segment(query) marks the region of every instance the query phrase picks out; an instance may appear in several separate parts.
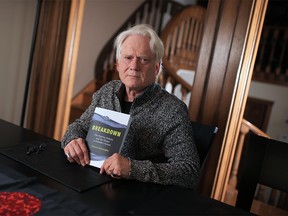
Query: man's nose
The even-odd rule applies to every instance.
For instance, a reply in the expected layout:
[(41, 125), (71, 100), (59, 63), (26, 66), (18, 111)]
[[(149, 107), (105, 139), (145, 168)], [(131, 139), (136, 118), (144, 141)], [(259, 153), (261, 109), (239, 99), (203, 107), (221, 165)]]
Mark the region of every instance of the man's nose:
[(132, 59), (130, 63), (130, 67), (134, 69), (137, 69), (139, 65), (140, 61), (137, 57), (136, 57)]

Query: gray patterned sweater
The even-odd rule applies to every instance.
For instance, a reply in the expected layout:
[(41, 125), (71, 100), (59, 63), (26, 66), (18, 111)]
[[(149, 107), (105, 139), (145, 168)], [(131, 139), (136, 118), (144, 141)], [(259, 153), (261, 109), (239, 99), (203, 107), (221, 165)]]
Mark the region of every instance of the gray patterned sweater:
[[(129, 178), (141, 181), (157, 183), (167, 185), (178, 185), (193, 189), (198, 180), (200, 170), (199, 157), (193, 138), (193, 133), (189, 118), (187, 107), (184, 103), (175, 96), (169, 93), (155, 83), (145, 89), (146, 90), (133, 101), (130, 111), (132, 121), (123, 146), (120, 153), (122, 156), (129, 157), (131, 161), (131, 170)], [(93, 95), (92, 103), (79, 119), (69, 125), (62, 141), (62, 148), (66, 145), (73, 139), (81, 137), (85, 139), (91, 120), (94, 111), (96, 106), (121, 112), (121, 103), (125, 89), (125, 87), (120, 80), (109, 82), (96, 92)]]

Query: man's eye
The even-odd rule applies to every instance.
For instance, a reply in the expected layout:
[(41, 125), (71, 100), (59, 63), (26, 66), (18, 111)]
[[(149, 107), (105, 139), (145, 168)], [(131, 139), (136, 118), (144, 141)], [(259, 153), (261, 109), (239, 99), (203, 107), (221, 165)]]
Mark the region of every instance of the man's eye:
[(132, 59), (132, 57), (126, 56), (124, 56), (124, 60), (127, 61), (133, 60)]
[(141, 63), (145, 64), (149, 63), (149, 60), (145, 58), (142, 58), (140, 59)]

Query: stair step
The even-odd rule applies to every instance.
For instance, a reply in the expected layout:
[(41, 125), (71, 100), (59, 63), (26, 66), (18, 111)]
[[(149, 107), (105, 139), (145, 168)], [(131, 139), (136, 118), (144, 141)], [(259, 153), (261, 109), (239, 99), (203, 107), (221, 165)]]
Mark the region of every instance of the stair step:
[(85, 107), (88, 107), (90, 104), (92, 100), (92, 97), (94, 92), (82, 92), (81, 94), (77, 95), (77, 97), (72, 100), (72, 105), (76, 104), (80, 104)]
[(88, 107), (86, 107), (80, 104), (72, 104), (71, 107), (69, 121), (69, 123), (73, 122), (75, 119), (79, 118), (82, 114)]
[(83, 97), (82, 100), (82, 105), (86, 107), (87, 108), (90, 104), (92, 100), (92, 97), (94, 92), (84, 92), (82, 96)]
[(84, 111), (88, 108), (92, 100), (93, 93), (96, 91), (96, 84), (95, 80), (92, 80), (82, 91), (73, 98), (71, 105), (70, 116), (69, 121), (70, 123), (74, 121), (75, 119), (80, 117)]

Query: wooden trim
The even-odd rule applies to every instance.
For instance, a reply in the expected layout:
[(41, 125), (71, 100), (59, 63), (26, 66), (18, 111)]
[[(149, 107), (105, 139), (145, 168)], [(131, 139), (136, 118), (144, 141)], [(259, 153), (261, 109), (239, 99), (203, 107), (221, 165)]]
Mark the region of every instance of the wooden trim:
[(69, 21), (67, 37), (64, 59), (62, 70), (62, 73), (60, 87), (58, 103), (55, 126), (54, 135), (54, 139), (61, 140), (67, 128), (69, 121), (70, 111), (74, 82), (78, 52), (81, 31), (84, 9), (85, 4), (85, 0), (72, 0)]
[(234, 157), (235, 154), (237, 141), (241, 125), (243, 115), (248, 93), (252, 75), (259, 42), (267, 6), (268, 0), (253, 0), (247, 32), (243, 49), (242, 58), (238, 68), (237, 79), (235, 85), (234, 92), (229, 114), (219, 159), (212, 191), (211, 196), (217, 200), (224, 201), (227, 185), (229, 179)]
[(211, 196), (215, 179), (218, 178), (216, 173), (222, 147), (226, 127), (228, 120), (236, 84), (237, 84), (239, 64), (241, 63), (242, 56), (252, 4), (253, 2), (249, 0), (210, 0), (208, 4), (207, 13), (207, 19), (205, 23), (205, 27), (196, 73), (193, 89), (190, 100), (189, 110), (191, 119), (203, 123), (217, 126), (219, 129), (216, 135), (208, 157), (201, 173), (201, 180), (197, 188), (198, 192), (206, 196)]
[(37, 31), (37, 35), (31, 73), (31, 84), (29, 88), (28, 110), (27, 111), (26, 128), (47, 136), (52, 137), (54, 132), (54, 128), (57, 109), (62, 67), (64, 56), (64, 47), (65, 47), (71, 2), (66, 0), (52, 1), (54, 0), (43, 0), (41, 6), (41, 11), (39, 19), (39, 25)]
[[(203, 34), (203, 38), (201, 44), (200, 52), (199, 53), (198, 64), (196, 68), (196, 73), (193, 84), (193, 90), (191, 93), (189, 108), (189, 113), (191, 120), (201, 122), (200, 118), (202, 98), (205, 97), (206, 89), (205, 91), (206, 81), (206, 77), (209, 76), (209, 70), (211, 66), (210, 63), (213, 53), (214, 42), (219, 20), (219, 16), (220, 10), (221, 0), (210, 0), (206, 12), (205, 22)], [(204, 123), (211, 124), (211, 122), (202, 122)]]

